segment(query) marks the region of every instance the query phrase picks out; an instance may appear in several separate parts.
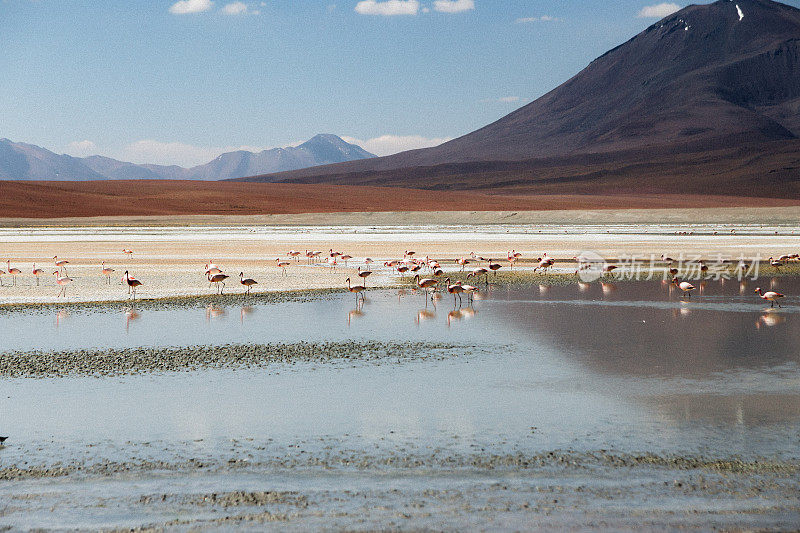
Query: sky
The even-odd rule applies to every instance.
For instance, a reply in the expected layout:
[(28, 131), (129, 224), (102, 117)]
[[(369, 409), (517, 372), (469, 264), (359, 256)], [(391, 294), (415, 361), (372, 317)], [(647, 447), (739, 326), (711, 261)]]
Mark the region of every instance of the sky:
[[(297, 144), (319, 133), (334, 133), (379, 155), (437, 144), (484, 126), (560, 85), (605, 51), (623, 42), (686, 3), (633, 0), (283, 0), (248, 1), (210, 0), (0, 0), (0, 136), (77, 156), (99, 154), (137, 163), (197, 165), (233, 149), (257, 150)], [(800, 0), (785, 2), (800, 8)]]

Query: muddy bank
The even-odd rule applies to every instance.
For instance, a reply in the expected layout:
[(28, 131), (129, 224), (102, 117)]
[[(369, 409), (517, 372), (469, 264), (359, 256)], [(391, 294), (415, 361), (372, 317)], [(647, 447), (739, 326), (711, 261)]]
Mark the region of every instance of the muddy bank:
[(78, 376), (112, 376), (159, 372), (174, 372), (224, 368), (235, 369), (262, 367), (273, 364), (350, 362), (433, 360), (459, 356), (479, 348), (471, 346), (454, 344), (424, 342), (408, 343), (390, 343), (371, 341), (353, 342), (311, 342), (260, 344), (233, 344), (217, 346), (204, 346), (58, 351), (47, 352), (33, 351), (4, 353), (0, 357), (0, 376), (14, 378), (44, 378)]

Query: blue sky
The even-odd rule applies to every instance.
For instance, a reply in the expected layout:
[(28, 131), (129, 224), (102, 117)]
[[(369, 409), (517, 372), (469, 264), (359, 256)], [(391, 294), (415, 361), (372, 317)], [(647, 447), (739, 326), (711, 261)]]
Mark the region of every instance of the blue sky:
[(260, 149), (291, 144), (321, 132), (343, 135), (380, 154), (432, 144), (467, 133), (500, 117), (559, 85), (608, 49), (630, 38), (674, 7), (656, 1), (536, 0), (352, 0), (274, 0), (239, 2), (224, 0), (149, 1), (89, 0), (0, 0), (0, 71), (2, 75), (0, 136), (76, 155), (96, 153), (137, 162), (192, 165), (204, 162), (227, 150), (239, 148)]

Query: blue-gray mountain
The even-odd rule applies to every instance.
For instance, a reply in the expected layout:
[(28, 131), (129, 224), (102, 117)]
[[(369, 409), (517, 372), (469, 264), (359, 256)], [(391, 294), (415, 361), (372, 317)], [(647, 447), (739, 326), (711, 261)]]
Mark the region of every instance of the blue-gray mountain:
[(255, 153), (247, 151), (236, 151), (223, 154), (205, 164), (189, 168), (148, 164), (135, 164), (97, 155), (82, 158), (56, 154), (39, 146), (0, 139), (0, 179), (69, 181), (74, 180), (133, 179), (181, 179), (210, 180), (238, 178), (260, 174), (300, 169), (308, 167), (376, 157), (359, 146), (346, 142), (336, 135), (320, 134), (296, 147), (276, 148)]

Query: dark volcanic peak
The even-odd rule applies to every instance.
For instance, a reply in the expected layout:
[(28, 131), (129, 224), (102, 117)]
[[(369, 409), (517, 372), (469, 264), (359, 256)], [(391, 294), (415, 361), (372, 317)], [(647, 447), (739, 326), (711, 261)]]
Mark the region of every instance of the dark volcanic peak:
[(735, 140), (770, 140), (791, 138), (800, 133), (796, 106), (800, 93), (800, 10), (767, 0), (724, 0), (708, 5), (690, 6), (656, 23), (626, 43), (601, 56), (575, 77), (541, 98), (484, 128), (440, 147), (441, 155), (485, 159), (517, 159), (558, 155), (573, 152), (610, 151), (635, 147), (700, 141), (720, 146)]
[(468, 162), (525, 160), (584, 154), (626, 152), (662, 147), (685, 152), (727, 148), (742, 142), (757, 143), (792, 139), (800, 136), (800, 10), (771, 0), (722, 0), (711, 4), (690, 6), (667, 17), (592, 62), (583, 71), (549, 93), (489, 125), (437, 147), (406, 152), (382, 158), (284, 174), (281, 178), (324, 181), (324, 175), (376, 172)]

